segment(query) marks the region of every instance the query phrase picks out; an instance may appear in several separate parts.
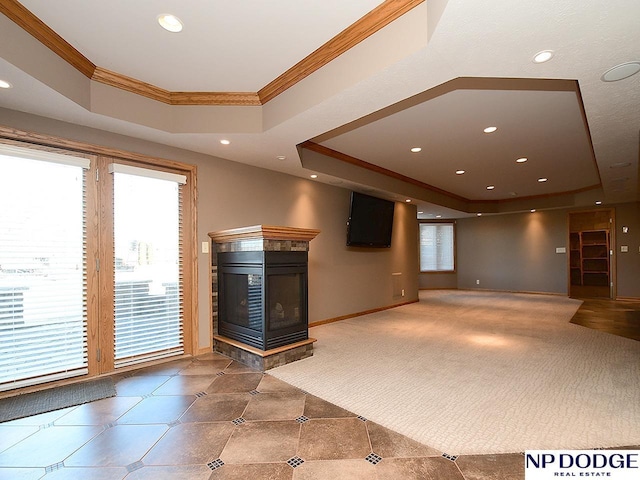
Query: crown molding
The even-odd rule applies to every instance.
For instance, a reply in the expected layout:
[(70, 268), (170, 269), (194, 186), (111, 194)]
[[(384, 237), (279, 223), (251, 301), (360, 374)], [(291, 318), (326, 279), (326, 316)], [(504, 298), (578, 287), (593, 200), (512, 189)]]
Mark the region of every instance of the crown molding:
[(426, 0), (387, 0), (330, 40), (257, 92), (173, 92), (142, 81), (95, 65), (53, 30), (16, 0), (1, 0), (0, 5), (0, 12), (11, 20), (88, 78), (92, 80), (170, 105), (207, 105), (258, 106), (263, 105), (299, 82), (421, 3)]
[(320, 47), (267, 85), (258, 91), (258, 96), (263, 104), (271, 100), (367, 38), (415, 7), (425, 0), (386, 0), (381, 4)]
[(11, 20), (68, 63), (87, 77), (91, 78), (96, 68), (94, 64), (71, 45), (21, 4), (15, 0), (2, 0), (0, 3), (0, 12)]

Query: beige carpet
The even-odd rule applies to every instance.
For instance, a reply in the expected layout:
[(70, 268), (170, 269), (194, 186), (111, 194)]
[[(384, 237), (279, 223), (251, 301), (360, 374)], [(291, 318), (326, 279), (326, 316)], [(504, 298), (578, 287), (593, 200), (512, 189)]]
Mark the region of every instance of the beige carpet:
[(568, 322), (581, 302), (557, 296), (461, 291), (421, 291), (421, 302), (378, 313), (312, 328), (310, 334), (317, 339), (313, 357), (270, 370), (269, 374), (425, 444), (450, 454), (480, 454), (523, 451), (529, 449), (577, 449), (631, 445), (640, 445), (640, 342), (595, 331)]

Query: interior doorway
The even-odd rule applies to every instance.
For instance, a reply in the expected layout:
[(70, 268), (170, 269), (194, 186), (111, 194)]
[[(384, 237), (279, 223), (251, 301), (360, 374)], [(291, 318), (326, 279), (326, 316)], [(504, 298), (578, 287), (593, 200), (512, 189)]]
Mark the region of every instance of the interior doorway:
[(589, 211), (569, 213), (569, 243), (570, 247), (569, 260), (569, 293), (571, 297), (588, 298), (615, 298), (614, 287), (614, 270), (613, 243), (612, 232), (616, 232), (613, 224), (614, 218), (614, 211), (609, 208)]

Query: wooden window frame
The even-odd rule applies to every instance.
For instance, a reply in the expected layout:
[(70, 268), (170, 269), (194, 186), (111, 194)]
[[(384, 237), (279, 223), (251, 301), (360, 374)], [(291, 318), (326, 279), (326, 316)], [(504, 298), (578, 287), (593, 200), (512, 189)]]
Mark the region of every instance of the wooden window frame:
[[(114, 372), (113, 353), (108, 355), (104, 352), (113, 352), (113, 289), (113, 279), (104, 282), (104, 276), (113, 276), (113, 245), (107, 240), (113, 232), (113, 178), (108, 173), (108, 164), (116, 162), (129, 165), (186, 175), (187, 183), (181, 189), (183, 212), (182, 222), (183, 230), (183, 299), (184, 356), (198, 354), (198, 316), (197, 219), (196, 205), (197, 195), (197, 166), (108, 147), (71, 140), (49, 135), (25, 131), (0, 125), (0, 142), (40, 150), (86, 156), (92, 159), (91, 169), (87, 173), (86, 193), (87, 197), (87, 289), (88, 342), (94, 342), (89, 351), (89, 373), (85, 378)], [(69, 380), (62, 380), (46, 386), (70, 383)], [(24, 390), (29, 391), (44, 388), (35, 386)], [(141, 368), (142, 364), (132, 368)]]

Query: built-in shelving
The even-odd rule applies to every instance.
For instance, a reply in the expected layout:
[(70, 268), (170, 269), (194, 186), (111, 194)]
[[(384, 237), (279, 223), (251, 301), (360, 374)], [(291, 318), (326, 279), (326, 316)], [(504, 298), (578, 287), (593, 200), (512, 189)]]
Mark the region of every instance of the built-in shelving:
[(610, 280), (609, 249), (609, 230), (592, 230), (588, 231), (574, 232), (570, 233), (570, 265), (571, 285), (580, 286), (600, 286), (605, 287), (609, 286)]

